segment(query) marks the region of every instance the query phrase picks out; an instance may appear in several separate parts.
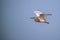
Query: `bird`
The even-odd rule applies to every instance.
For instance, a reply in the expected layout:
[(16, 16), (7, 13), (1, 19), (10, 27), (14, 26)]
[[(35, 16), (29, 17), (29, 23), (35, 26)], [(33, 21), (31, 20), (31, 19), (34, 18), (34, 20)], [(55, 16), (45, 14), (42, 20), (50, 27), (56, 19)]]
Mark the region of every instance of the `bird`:
[(35, 17), (31, 17), (31, 20), (32, 18), (35, 22), (44, 23), (50, 24), (49, 23), (46, 19), (47, 17), (48, 16), (53, 14), (45, 14), (39, 10), (35, 10), (37, 11), (34, 11)]

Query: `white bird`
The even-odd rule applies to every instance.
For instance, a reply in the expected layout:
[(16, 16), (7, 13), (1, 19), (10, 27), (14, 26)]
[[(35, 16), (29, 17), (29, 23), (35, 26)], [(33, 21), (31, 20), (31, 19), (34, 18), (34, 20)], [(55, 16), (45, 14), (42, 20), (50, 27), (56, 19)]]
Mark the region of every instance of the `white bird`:
[(42, 14), (44, 13), (38, 10), (33, 12), (36, 14), (34, 15), (36, 16), (31, 18), (35, 20), (34, 21), (42, 23), (46, 23), (49, 24), (49, 23), (46, 19), (46, 17), (49, 15), (53, 15), (51, 14)]

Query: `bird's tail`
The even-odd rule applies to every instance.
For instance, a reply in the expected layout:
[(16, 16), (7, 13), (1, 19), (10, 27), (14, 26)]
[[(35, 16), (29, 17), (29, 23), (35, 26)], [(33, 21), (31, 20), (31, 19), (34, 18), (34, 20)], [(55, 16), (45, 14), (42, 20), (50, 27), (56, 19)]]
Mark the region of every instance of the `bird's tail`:
[(48, 24), (50, 23), (48, 22), (44, 22)]

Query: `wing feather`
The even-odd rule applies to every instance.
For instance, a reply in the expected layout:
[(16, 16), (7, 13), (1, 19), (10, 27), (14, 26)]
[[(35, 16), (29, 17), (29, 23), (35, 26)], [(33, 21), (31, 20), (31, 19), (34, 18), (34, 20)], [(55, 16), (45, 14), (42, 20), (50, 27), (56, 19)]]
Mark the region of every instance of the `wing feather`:
[(40, 14), (40, 18), (42, 19), (46, 19), (48, 15), (53, 15), (51, 14)]
[(39, 11), (34, 11), (35, 15), (38, 17), (40, 17), (40, 13), (41, 14), (43, 13)]

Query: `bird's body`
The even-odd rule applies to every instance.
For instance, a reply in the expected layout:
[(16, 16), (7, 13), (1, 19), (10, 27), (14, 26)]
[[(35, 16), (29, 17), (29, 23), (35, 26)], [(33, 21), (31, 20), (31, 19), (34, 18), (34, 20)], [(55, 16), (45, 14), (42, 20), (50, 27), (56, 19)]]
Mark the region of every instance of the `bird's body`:
[(42, 23), (46, 23), (49, 24), (49, 23), (46, 19), (47, 16), (52, 14), (43, 14), (42, 12), (38, 11), (34, 11), (35, 15), (35, 17), (31, 18), (35, 20), (34, 21)]

